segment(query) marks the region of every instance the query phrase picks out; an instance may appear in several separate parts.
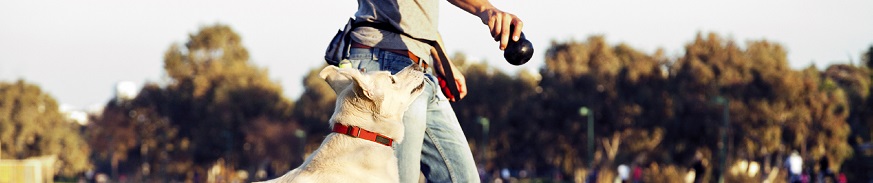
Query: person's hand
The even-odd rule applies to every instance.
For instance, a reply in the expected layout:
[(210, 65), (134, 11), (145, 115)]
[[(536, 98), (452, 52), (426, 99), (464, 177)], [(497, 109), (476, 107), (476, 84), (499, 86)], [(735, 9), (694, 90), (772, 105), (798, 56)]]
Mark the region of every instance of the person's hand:
[[(499, 41), (500, 43), (499, 49), (504, 50), (509, 42), (510, 35), (513, 41), (517, 41), (520, 37), (523, 27), (523, 23), (518, 17), (513, 14), (508, 13), (495, 8), (491, 8), (485, 10), (478, 14), (483, 23), (489, 26), (491, 34), (495, 41)], [(514, 32), (510, 32), (510, 27), (514, 25)]]
[(457, 96), (457, 98), (449, 99), (451, 102), (455, 102), (460, 100), (464, 98), (467, 94), (467, 90), (465, 77), (464, 76), (456, 67), (452, 67), (452, 69), (453, 75), (455, 79), (455, 83), (457, 86), (459, 93), (460, 96)]

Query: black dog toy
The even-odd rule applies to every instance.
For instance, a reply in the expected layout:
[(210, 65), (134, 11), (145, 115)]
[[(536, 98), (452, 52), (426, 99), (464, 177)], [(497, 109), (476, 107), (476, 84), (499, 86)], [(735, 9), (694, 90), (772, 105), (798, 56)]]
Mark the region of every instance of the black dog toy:
[[(528, 62), (532, 58), (534, 51), (532, 43), (526, 39), (525, 34), (522, 32), (520, 37), (518, 41), (514, 41), (510, 39), (510, 41), (504, 51), (504, 57), (506, 61), (513, 65), (522, 65)], [(514, 32), (515, 26), (510, 26), (510, 33)]]

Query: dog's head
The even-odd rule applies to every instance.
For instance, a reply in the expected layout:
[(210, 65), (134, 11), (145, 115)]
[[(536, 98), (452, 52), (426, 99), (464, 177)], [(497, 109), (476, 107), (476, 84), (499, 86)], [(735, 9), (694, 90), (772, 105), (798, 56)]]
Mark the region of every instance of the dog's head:
[(403, 131), (402, 116), (409, 106), (422, 92), (424, 88), (424, 75), (417, 65), (412, 65), (393, 75), (387, 71), (381, 71), (369, 72), (365, 74), (355, 69), (347, 68), (341, 69), (335, 66), (328, 66), (319, 73), (320, 77), (325, 79), (337, 95), (336, 109), (331, 119), (331, 125), (339, 120), (343, 124), (357, 126), (392, 137), (399, 142), (402, 138)]

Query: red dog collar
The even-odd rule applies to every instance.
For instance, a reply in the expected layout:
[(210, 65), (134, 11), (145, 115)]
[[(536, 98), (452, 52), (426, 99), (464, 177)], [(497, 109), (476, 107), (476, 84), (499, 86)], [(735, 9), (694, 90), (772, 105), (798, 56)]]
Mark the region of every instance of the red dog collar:
[(393, 139), (380, 134), (369, 131), (356, 126), (347, 126), (339, 123), (335, 123), (333, 128), (333, 132), (339, 133), (375, 142), (384, 145), (391, 147), (394, 140)]

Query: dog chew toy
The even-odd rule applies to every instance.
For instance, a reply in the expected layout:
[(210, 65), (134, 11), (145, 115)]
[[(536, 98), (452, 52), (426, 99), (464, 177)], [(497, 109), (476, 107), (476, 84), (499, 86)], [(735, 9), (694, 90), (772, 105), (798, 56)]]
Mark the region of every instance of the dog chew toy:
[(351, 64), (349, 60), (345, 59), (343, 59), (339, 64), (339, 68), (351, 68)]
[[(525, 34), (522, 32), (518, 41), (514, 41), (510, 39), (510, 41), (504, 51), (504, 57), (506, 61), (513, 65), (522, 65), (528, 62), (532, 57), (534, 51), (533, 46), (531, 42), (527, 40)], [(514, 32), (515, 27), (514, 25), (510, 27), (510, 32)]]

